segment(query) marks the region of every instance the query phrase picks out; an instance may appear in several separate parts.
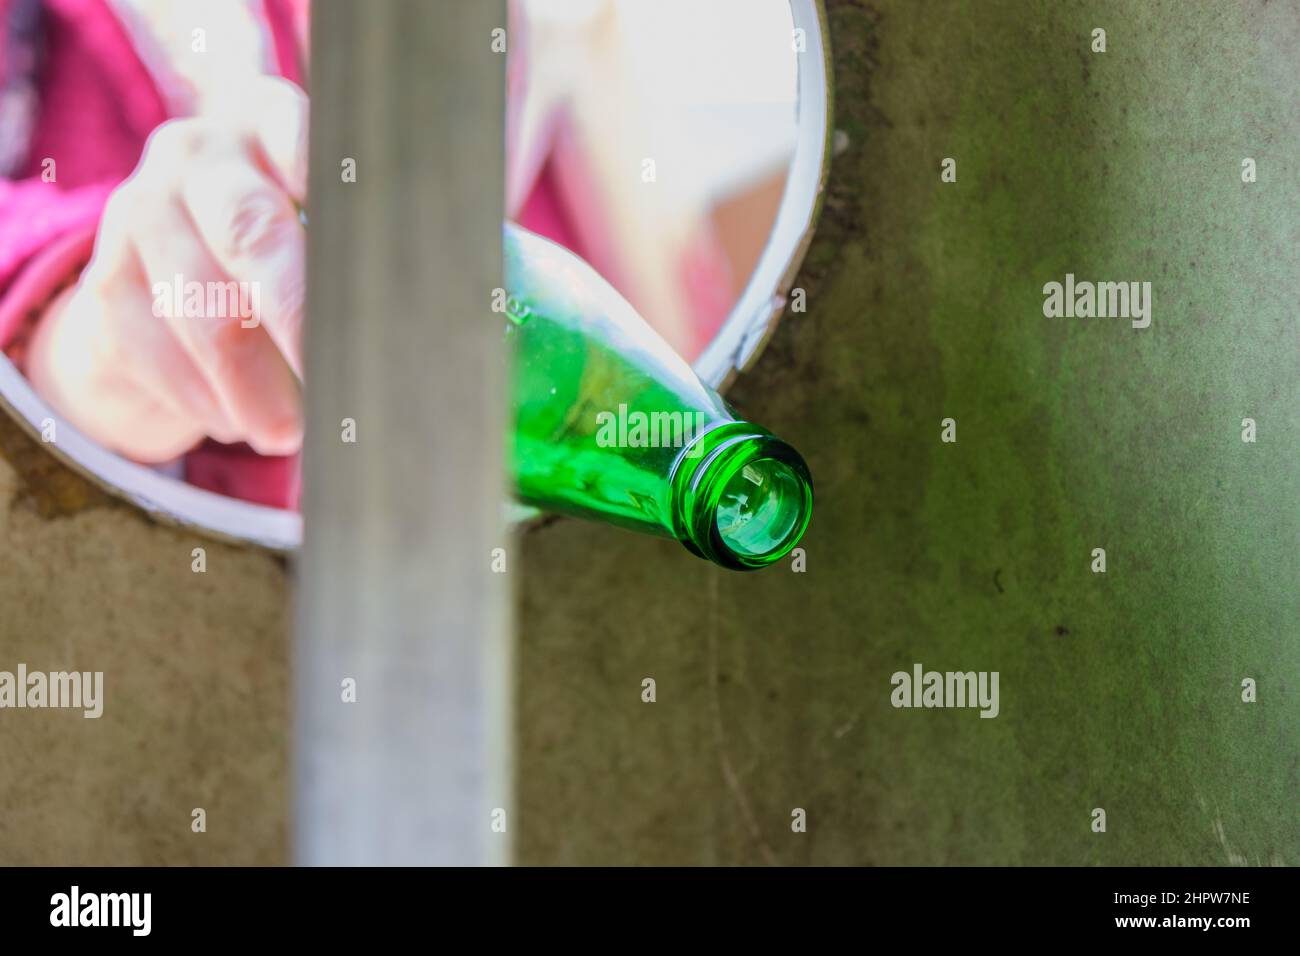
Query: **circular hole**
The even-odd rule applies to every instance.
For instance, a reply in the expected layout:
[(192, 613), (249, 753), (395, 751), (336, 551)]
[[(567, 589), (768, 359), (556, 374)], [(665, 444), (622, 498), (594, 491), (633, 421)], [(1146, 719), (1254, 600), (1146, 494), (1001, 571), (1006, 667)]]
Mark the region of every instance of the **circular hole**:
[[(828, 164), (829, 75), (822, 8), (818, 0), (768, 1), (759, 12), (758, 0), (734, 0), (710, 5), (711, 15), (723, 16), (728, 30), (687, 30), (715, 45), (709, 58), (683, 52), (682, 24), (694, 24), (700, 5), (680, 0), (662, 7), (633, 0), (546, 0), (535, 5), (556, 13), (550, 40), (539, 29), (535, 41), (562, 44), (577, 33), (573, 20), (620, 8), (631, 24), (656, 15), (674, 22), (657, 30), (663, 41), (638, 40), (638, 31), (623, 29), (645, 89), (661, 100), (640, 117), (616, 108), (592, 109), (591, 116), (609, 118), (610, 130), (587, 130), (593, 140), (615, 142), (630, 131), (645, 133), (644, 159), (656, 159), (657, 183), (646, 182), (642, 157), (630, 171), (617, 164), (602, 174), (624, 194), (637, 196), (639, 214), (662, 215), (670, 190), (681, 188), (697, 198), (708, 193), (709, 228), (743, 240), (727, 253), (736, 284), (708, 310), (706, 335), (673, 342), (704, 382), (718, 390), (756, 358), (784, 307), (785, 298), (810, 237)], [(187, 525), (219, 537), (254, 543), (278, 550), (292, 550), (302, 542), (302, 518), (295, 510), (261, 505), (186, 483), (175, 468), (165, 470), (132, 462), (83, 435), (59, 415), (6, 357), (0, 357), (0, 404), (38, 438), (55, 422), (59, 438), (43, 446), (103, 487), (163, 520)], [(668, 102), (672, 90), (697, 97), (696, 126), (725, 141), (724, 122), (749, 123), (751, 150), (782, 161), (721, 170), (707, 167), (719, 154), (683, 128), (668, 137), (668, 125), (682, 116), (682, 102)], [(780, 74), (788, 91), (764, 104), (736, 103), (735, 91), (757, 88), (730, 75), (724, 57), (740, 56)], [(629, 220), (627, 250), (650, 257), (659, 247), (634, 216)], [(553, 165), (548, 173), (580, 185), (602, 172), (595, 164)], [(682, 273), (682, 266), (708, 257), (686, 254), (675, 259), (666, 272), (688, 287), (700, 277)], [(617, 286), (618, 261), (602, 262), (591, 262)], [(648, 302), (644, 307), (651, 324), (674, 310)], [(602, 39), (587, 52), (619, 66)], [(570, 48), (550, 59), (567, 70), (577, 62)], [(512, 503), (506, 511), (511, 521), (524, 521), (531, 512)], [(588, 197), (588, 205), (621, 214), (626, 209)], [(549, 127), (524, 123), (534, 137)], [(760, 19), (767, 24), (762, 35), (750, 27)], [(681, 146), (675, 154), (668, 148), (670, 138)], [(732, 113), (718, 111), (725, 100)]]

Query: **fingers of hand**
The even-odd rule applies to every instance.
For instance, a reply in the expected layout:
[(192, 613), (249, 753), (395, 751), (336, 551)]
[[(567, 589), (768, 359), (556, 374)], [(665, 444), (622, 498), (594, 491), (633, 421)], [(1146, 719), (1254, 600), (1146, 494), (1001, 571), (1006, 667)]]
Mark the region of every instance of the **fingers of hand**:
[(189, 214), (220, 269), (240, 283), (247, 283), (252, 292), (256, 317), (296, 375), (302, 376), (301, 331), (305, 297), (305, 234), (292, 201), (265, 174), (235, 154), (184, 177), (180, 194)]
[(236, 137), (263, 172), (300, 205), (305, 203), (307, 187), (308, 98), (301, 88), (285, 78), (262, 75), (248, 78), (227, 88), (224, 96), (211, 104), (210, 120), (226, 129), (236, 131)]
[(149, 320), (167, 329), (175, 347), (168, 349), (160, 343), (158, 355), (173, 362), (167, 372), (168, 381), (174, 380), (177, 398), (193, 408), (205, 406), (210, 435), (224, 441), (243, 440), (263, 454), (287, 454), (297, 450), (302, 440), (301, 403), (297, 382), (274, 342), (256, 321), (257, 285), (232, 279), (213, 254), (186, 208), (179, 201), (154, 205), (152, 229), (142, 230), (134, 240), (154, 298)]
[[(29, 356), (29, 375), (51, 404), (80, 431), (112, 450), (133, 459), (149, 463), (168, 461), (183, 453), (203, 438), (204, 430), (195, 415), (158, 401), (155, 394), (141, 385), (133, 371), (135, 353), (124, 347), (120, 326), (106, 314), (104, 293), (92, 274), (70, 294), (57, 298), (37, 328)], [(150, 303), (141, 283), (135, 283), (123, 292), (118, 282), (118, 293), (111, 301), (121, 305), (132, 300), (135, 311), (146, 314)]]
[[(208, 434), (221, 441), (243, 440), (263, 454), (289, 454), (301, 444), (301, 398), (295, 373), (301, 370), (300, 334), (303, 299), (304, 235), (286, 188), (306, 188), (294, 183), (295, 122), (305, 131), (305, 109), (300, 109), (301, 92), (288, 85), (270, 87), (261, 125), (279, 123), (287, 127), (264, 150), (252, 133), (204, 119), (173, 120), (154, 130), (137, 171), (111, 198), (101, 224), (95, 257), (86, 275), (93, 276), (103, 308), (114, 317), (108, 334), (119, 339), (112, 351), (126, 360), (142, 387), (160, 404), (194, 416)], [(141, 310), (131, 286), (140, 285), (153, 297), (148, 311)], [(286, 177), (285, 189), (264, 170), (272, 166)]]

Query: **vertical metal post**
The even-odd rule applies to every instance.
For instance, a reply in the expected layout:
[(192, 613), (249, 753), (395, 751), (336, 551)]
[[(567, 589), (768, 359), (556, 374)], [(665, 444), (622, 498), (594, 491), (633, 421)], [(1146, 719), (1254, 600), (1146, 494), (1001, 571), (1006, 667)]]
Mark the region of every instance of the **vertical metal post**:
[(295, 647), (295, 856), (303, 864), (495, 864), (508, 862), (511, 790), (511, 650), (508, 575), (492, 573), (492, 549), (506, 546), (501, 515), (506, 386), (500, 323), (491, 322), (492, 290), (502, 284), (505, 55), (493, 49), (493, 30), (506, 27), (505, 0), (386, 0), (374, 3), (320, 0), (313, 5), (306, 388), (305, 541), (299, 563)]

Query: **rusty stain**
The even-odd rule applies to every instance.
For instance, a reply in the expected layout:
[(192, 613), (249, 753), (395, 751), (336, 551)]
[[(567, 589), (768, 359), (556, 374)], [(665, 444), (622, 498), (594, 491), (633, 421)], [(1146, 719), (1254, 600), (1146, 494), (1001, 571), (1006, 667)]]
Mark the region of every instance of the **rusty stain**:
[(28, 508), (46, 519), (70, 516), (90, 509), (122, 506), (119, 501), (65, 464), (44, 448), (7, 414), (0, 414), (0, 456), (10, 464), (19, 478), (20, 485), (10, 504), (10, 508)]

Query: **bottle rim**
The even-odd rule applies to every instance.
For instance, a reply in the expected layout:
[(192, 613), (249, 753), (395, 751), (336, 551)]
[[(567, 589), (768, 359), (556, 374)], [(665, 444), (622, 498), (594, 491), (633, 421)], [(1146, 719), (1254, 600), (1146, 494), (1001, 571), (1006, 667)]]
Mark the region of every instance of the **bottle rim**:
[[(780, 560), (797, 545), (812, 518), (813, 488), (810, 470), (797, 450), (752, 423), (732, 422), (699, 436), (677, 457), (672, 478), (675, 532), (689, 550), (730, 570), (758, 570)], [(733, 511), (723, 500), (738, 480), (746, 477), (785, 485), (784, 490), (772, 488), (772, 494), (786, 498), (766, 510), (767, 525), (756, 530), (760, 542), (764, 532), (772, 531), (771, 546), (759, 549), (746, 544), (744, 539), (720, 526), (720, 517)]]

